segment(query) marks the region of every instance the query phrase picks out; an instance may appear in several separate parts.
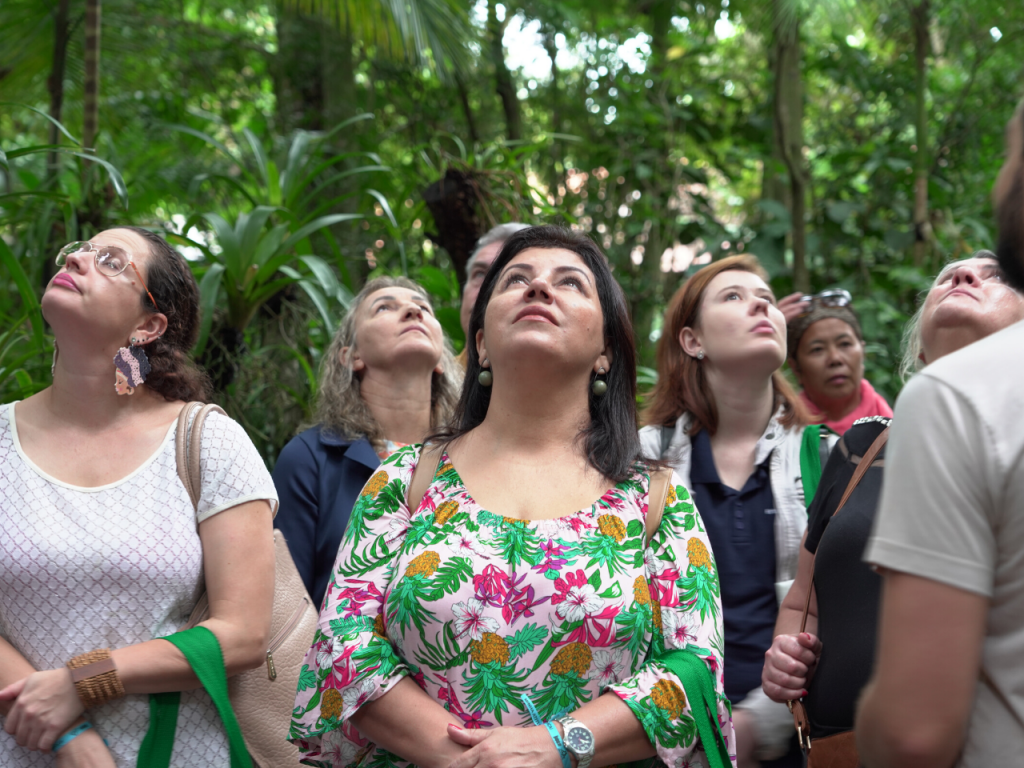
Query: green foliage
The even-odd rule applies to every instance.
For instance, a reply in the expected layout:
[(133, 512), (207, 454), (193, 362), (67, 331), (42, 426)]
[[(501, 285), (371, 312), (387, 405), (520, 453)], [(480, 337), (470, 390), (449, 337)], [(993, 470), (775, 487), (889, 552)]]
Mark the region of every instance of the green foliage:
[[(248, 430), (269, 463), (312, 412), (320, 359), (351, 297), (374, 274), (407, 274), (426, 286), (444, 329), (461, 349), (459, 262), (441, 246), (446, 237), (423, 191), (450, 173), (469, 181), (473, 238), (498, 222), (562, 223), (588, 233), (604, 250), (629, 301), (641, 355), (640, 390), (649, 391), (664, 308), (673, 291), (698, 264), (740, 251), (759, 255), (780, 297), (793, 288), (790, 209), (765, 191), (779, 164), (772, 151), (771, 8), (799, 27), (803, 61), (807, 258), (812, 290), (843, 286), (853, 293), (868, 343), (867, 376), (890, 399), (902, 386), (896, 375), (903, 326), (940, 263), (994, 242), (989, 190), (1002, 158), (1003, 128), (1024, 85), (1020, 67), (1024, 5), (987, 0), (933, 2), (927, 79), (929, 224), (935, 235), (924, 259), (914, 264), (914, 175), (922, 155), (915, 143), (916, 75), (909, 5), (890, 1), (809, 3), (805, 0), (609, 3), (574, 0), (515, 0), (503, 3), (507, 59), (526, 62), (518, 47), (537, 41), (540, 60), (511, 68), (523, 139), (509, 142), (509, 117), (494, 84), (498, 61), (482, 19), (456, 0), (290, 2), (244, 7), (228, 1), (104, 0), (100, 129), (96, 152), (81, 149), (83, 0), (68, 2), (66, 67), (55, 79), (60, 4), (7, 0), (0, 13), (0, 399), (24, 397), (46, 385), (52, 351), (37, 306), (58, 246), (125, 221), (166, 230), (188, 256), (202, 288), (203, 330), (196, 351), (217, 379), (217, 398)], [(529, 561), (534, 543), (515, 536), (504, 544)]]

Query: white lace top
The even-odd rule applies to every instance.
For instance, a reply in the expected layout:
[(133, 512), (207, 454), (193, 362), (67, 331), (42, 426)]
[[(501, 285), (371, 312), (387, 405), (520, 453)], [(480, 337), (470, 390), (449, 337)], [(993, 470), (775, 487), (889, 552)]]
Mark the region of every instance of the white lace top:
[[(137, 469), (118, 482), (94, 488), (73, 487), (44, 473), (22, 452), (17, 433), (14, 403), (0, 409), (0, 633), (37, 669), (57, 668), (77, 654), (103, 647), (117, 648), (172, 634), (182, 626), (203, 589), (202, 552), (197, 523), (239, 503), (267, 499), (276, 510), (278, 494), (256, 448), (238, 423), (218, 413), (211, 413), (204, 425), (201, 453), (202, 497), (197, 515), (176, 471), (174, 424), (158, 450)], [(182, 692), (172, 767), (228, 766), (227, 742), (219, 716), (204, 690)], [(88, 714), (100, 734), (108, 740), (118, 768), (135, 768), (139, 746), (149, 724), (148, 695), (132, 695), (96, 708)], [(0, 730), (0, 768), (54, 766), (55, 757), (21, 749), (8, 734)]]

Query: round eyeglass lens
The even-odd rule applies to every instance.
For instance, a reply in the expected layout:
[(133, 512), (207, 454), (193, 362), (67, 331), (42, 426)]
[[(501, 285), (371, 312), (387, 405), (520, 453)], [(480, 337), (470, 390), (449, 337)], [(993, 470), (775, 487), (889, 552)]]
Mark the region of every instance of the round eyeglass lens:
[(67, 257), (72, 254), (82, 252), (87, 252), (91, 250), (91, 243), (84, 241), (77, 241), (68, 244), (61, 249), (57, 256), (56, 262), (58, 266), (63, 266), (66, 262)]
[(102, 246), (97, 250), (96, 261), (97, 268), (101, 271), (111, 276), (115, 276), (123, 272), (128, 265), (129, 259), (126, 252), (116, 246)]

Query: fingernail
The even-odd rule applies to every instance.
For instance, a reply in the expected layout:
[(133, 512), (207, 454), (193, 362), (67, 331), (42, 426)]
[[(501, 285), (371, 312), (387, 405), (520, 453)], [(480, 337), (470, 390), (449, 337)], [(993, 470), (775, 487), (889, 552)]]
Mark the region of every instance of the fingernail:
[(463, 730), (462, 727), (459, 726), (454, 724), (450, 724), (450, 728), (451, 727), (457, 730)]
[(807, 697), (808, 695), (808, 691), (804, 690), (802, 692), (802, 697)]

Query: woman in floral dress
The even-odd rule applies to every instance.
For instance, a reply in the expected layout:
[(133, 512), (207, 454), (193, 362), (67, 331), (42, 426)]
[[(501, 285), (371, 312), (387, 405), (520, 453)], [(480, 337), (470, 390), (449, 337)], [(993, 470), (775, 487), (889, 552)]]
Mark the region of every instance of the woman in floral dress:
[(645, 529), (650, 466), (643, 461), (635, 420), (635, 349), (625, 301), (602, 255), (589, 239), (558, 228), (527, 229), (510, 237), (485, 280), (471, 321), (468, 372), (454, 427), (437, 440), (444, 448), (423, 499), (406, 499), (421, 448), (412, 445), (390, 456), (367, 484), (353, 511), (300, 683), (291, 735), (310, 765), (558, 768), (564, 764), (546, 727), (532, 724), (531, 708), (546, 722), (568, 713), (594, 734), (593, 766), (652, 759), (674, 767), (707, 765), (681, 680), (648, 657), (662, 648), (690, 650), (714, 672), (718, 720), (732, 754), (732, 728), (722, 682), (722, 623), (717, 574), (702, 522), (684, 487), (674, 476), (660, 525), (648, 547)]

